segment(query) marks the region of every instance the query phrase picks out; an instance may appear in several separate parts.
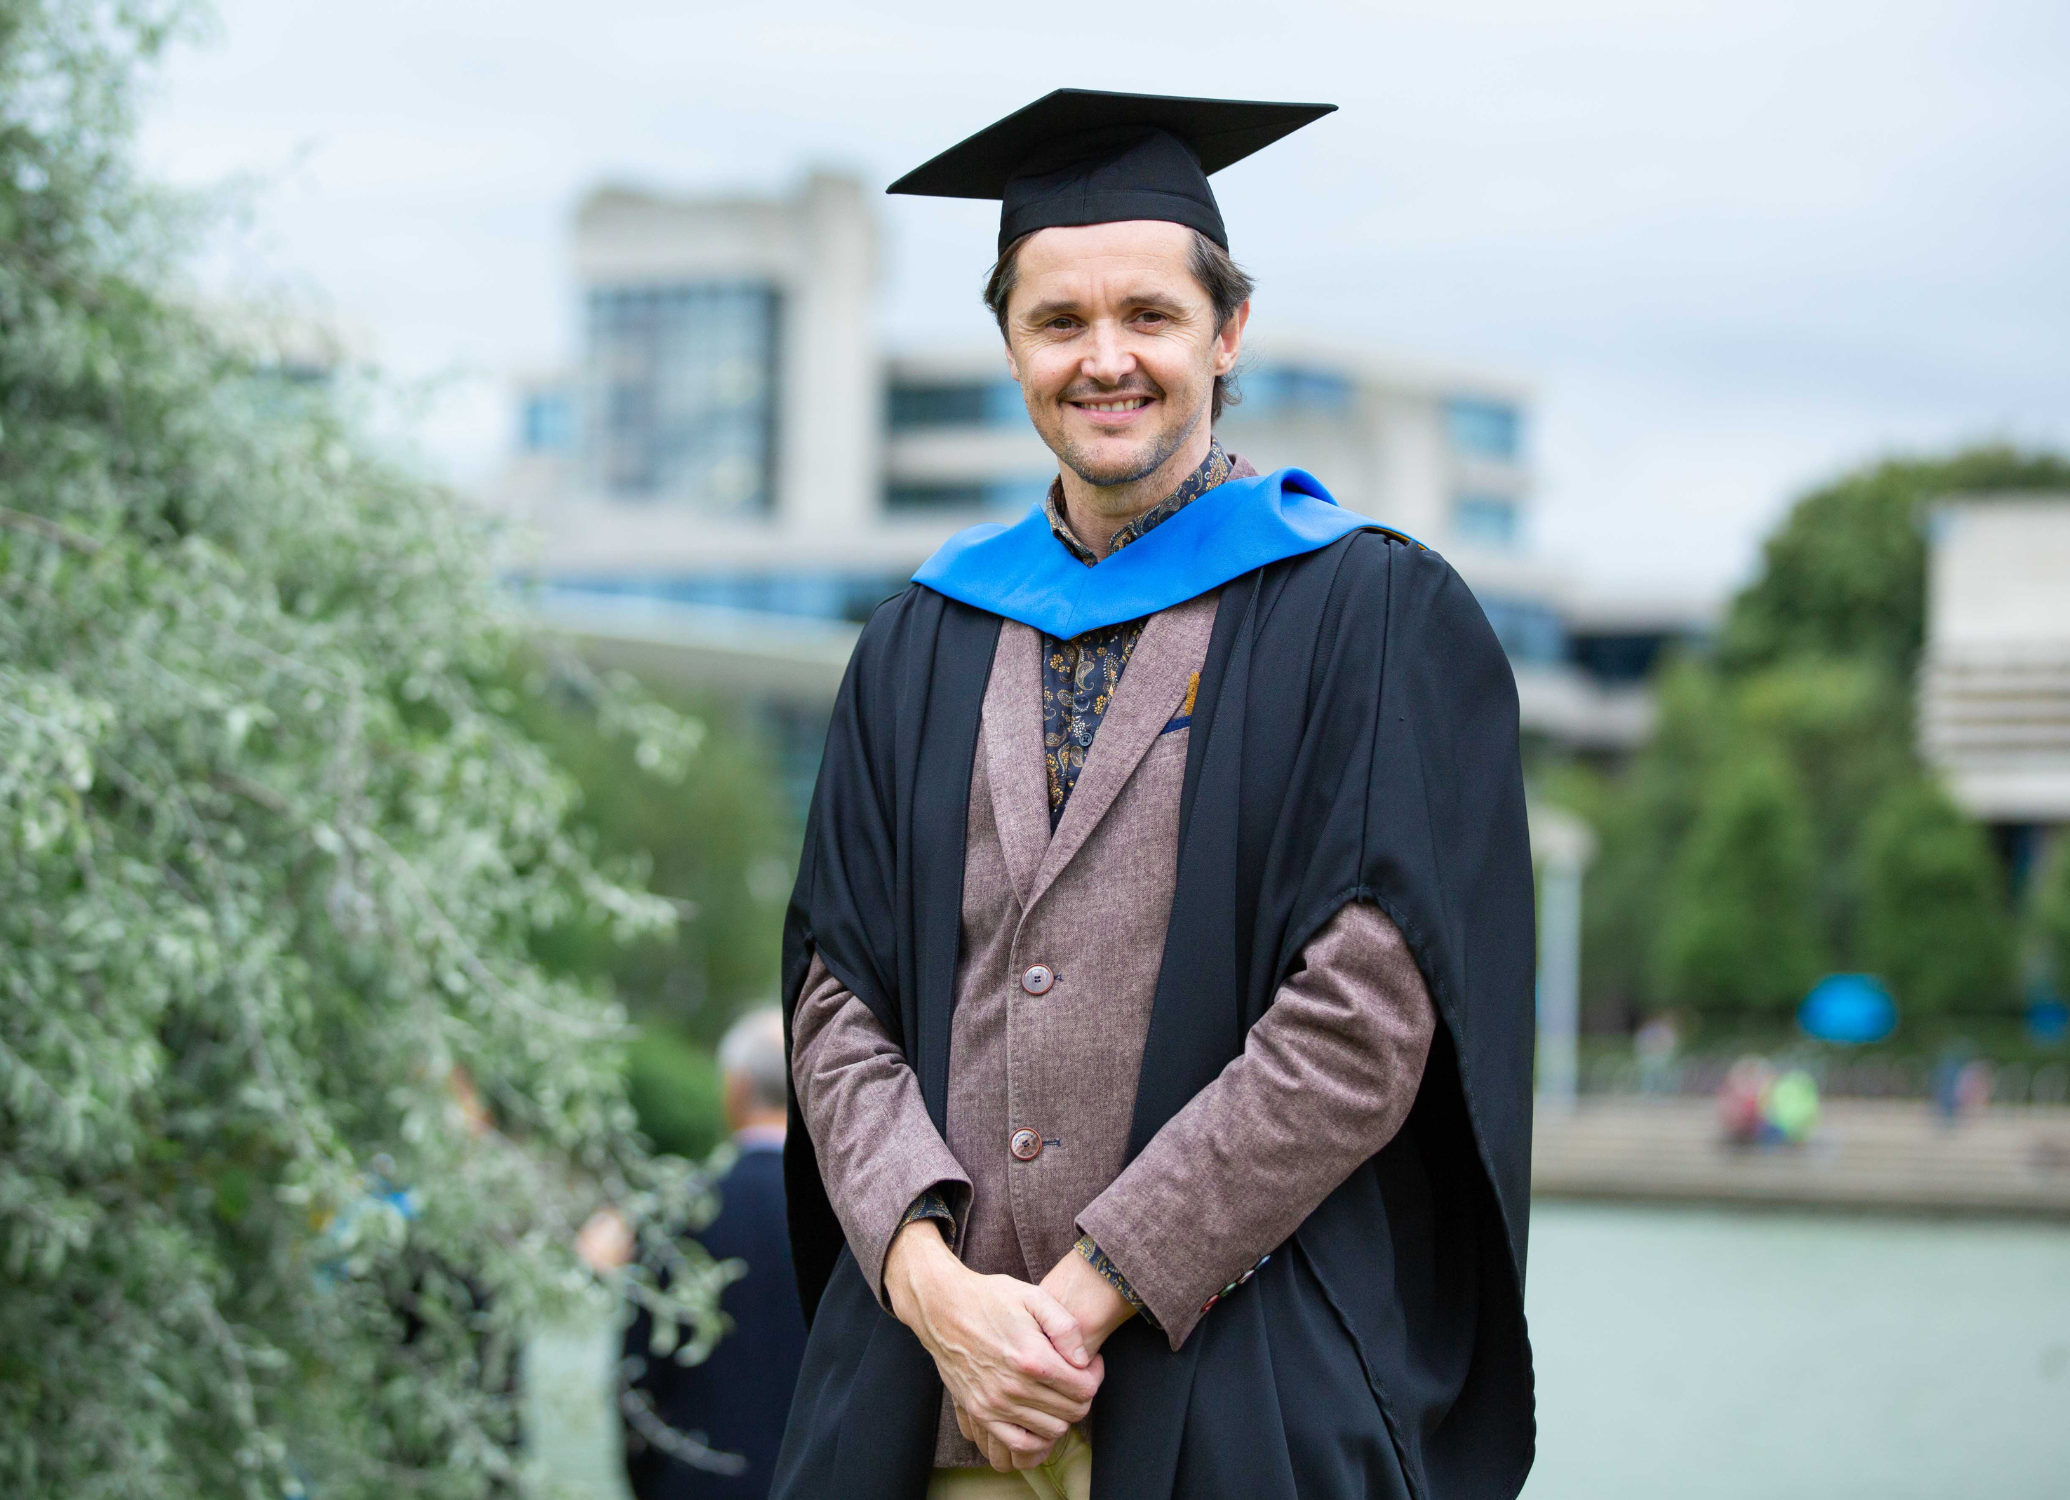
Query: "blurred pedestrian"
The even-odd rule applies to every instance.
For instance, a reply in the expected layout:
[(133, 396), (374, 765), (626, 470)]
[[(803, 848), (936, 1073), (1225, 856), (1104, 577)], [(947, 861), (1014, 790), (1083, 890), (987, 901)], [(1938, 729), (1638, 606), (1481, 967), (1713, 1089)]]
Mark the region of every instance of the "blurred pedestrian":
[(1764, 1121), (1776, 1142), (1791, 1145), (1802, 1145), (1808, 1142), (1816, 1130), (1821, 1114), (1819, 1090), (1816, 1079), (1807, 1069), (1793, 1068), (1780, 1074), (1764, 1092), (1762, 1107)]
[[(717, 1185), (721, 1211), (697, 1238), (713, 1259), (744, 1261), (747, 1274), (724, 1289), (720, 1306), (732, 1325), (707, 1359), (689, 1367), (651, 1349), (652, 1319), (643, 1308), (623, 1334), (627, 1398), (632, 1405), (625, 1427), (626, 1474), (636, 1500), (764, 1500), (806, 1341), (787, 1234), (782, 1168), (787, 1092), (782, 1015), (772, 1007), (748, 1013), (729, 1030), (719, 1047), (724, 1110), (738, 1156)], [(632, 1251), (632, 1236), (620, 1217), (607, 1210), (585, 1227), (582, 1253), (594, 1265), (624, 1264)]]
[(1761, 1143), (1764, 1127), (1763, 1102), (1774, 1080), (1774, 1069), (1765, 1058), (1749, 1055), (1737, 1060), (1725, 1075), (1717, 1095), (1720, 1123), (1726, 1140), (1733, 1145), (1750, 1146)]
[(1989, 1062), (1974, 1055), (1968, 1043), (1962, 1042), (1949, 1046), (1937, 1061), (1931, 1075), (1931, 1090), (1935, 1111), (1942, 1123), (1952, 1126), (1964, 1118), (1980, 1114), (1989, 1107), (1995, 1084), (1995, 1071)]
[(1634, 1037), (1634, 1049), (1639, 1068), (1641, 1091), (1650, 1095), (1674, 1093), (1678, 1081), (1676, 1063), (1680, 1042), (1679, 1029), (1673, 1014), (1660, 1011), (1640, 1026)]

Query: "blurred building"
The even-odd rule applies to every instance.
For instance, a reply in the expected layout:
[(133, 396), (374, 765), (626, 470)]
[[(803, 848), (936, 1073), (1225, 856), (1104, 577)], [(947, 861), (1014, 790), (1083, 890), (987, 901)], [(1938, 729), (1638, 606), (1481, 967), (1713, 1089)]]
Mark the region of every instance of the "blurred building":
[[(608, 186), (589, 193), (575, 215), (575, 257), (584, 344), (572, 369), (526, 382), (520, 393), (519, 451), (494, 499), (526, 523), (538, 609), (552, 620), (631, 662), (761, 694), (806, 753), (858, 623), (952, 531), (982, 520), (1013, 520), (1041, 498), (1055, 470), (991, 339), (969, 348), (885, 352), (875, 338), (877, 229), (859, 182), (816, 173), (790, 198), (675, 199)], [(1265, 471), (1295, 463), (1316, 473), (1340, 500), (1442, 550), (1475, 590), (1516, 666), (1526, 731), (1584, 750), (1616, 753), (1644, 737), (1650, 713), (1641, 683), (1661, 645), (1702, 626), (1687, 604), (1616, 605), (1578, 598), (1533, 547), (1529, 388), (1508, 377), (1300, 340), (1273, 329), (1269, 309), (1253, 323), (1238, 403), (1219, 424), (1225, 444)]]
[(1919, 729), (1922, 755), (1943, 770), (1955, 798), (1971, 815), (1992, 826), (2017, 886), (2033, 868), (2051, 831), (2070, 823), (2070, 495), (2004, 497), (1959, 501), (1938, 508), (1931, 524), (1927, 632), (1919, 686)]

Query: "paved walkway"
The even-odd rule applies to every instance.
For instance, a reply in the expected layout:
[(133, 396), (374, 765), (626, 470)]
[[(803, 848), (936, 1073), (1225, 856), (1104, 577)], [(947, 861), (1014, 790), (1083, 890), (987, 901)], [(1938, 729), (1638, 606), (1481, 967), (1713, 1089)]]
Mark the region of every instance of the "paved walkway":
[(1754, 1202), (1867, 1209), (2035, 1214), (2070, 1218), (2070, 1107), (1999, 1108), (1949, 1127), (1919, 1101), (1828, 1101), (1816, 1136), (1803, 1147), (1736, 1148), (1723, 1143), (1715, 1105), (1706, 1099), (1585, 1099), (1564, 1119), (1541, 1110), (1535, 1126), (1533, 1189), (1538, 1195), (1727, 1203)]

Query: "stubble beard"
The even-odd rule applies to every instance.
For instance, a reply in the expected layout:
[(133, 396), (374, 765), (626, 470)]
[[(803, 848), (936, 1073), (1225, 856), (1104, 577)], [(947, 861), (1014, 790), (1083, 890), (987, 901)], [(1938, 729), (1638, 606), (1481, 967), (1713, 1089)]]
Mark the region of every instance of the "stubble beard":
[(1108, 488), (1137, 483), (1155, 473), (1188, 441), (1206, 415), (1206, 407), (1203, 403), (1184, 424), (1163, 434), (1142, 457), (1101, 466), (1081, 444), (1061, 436), (1053, 451), (1062, 463), (1089, 485)]

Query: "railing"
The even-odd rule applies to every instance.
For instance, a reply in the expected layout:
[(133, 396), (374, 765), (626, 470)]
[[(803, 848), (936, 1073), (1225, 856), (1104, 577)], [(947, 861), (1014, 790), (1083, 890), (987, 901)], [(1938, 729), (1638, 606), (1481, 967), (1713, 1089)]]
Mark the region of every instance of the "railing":
[[(1597, 1056), (1584, 1063), (1580, 1080), (1583, 1097), (1711, 1097), (1717, 1095), (1738, 1055), (1693, 1055), (1658, 1064), (1630, 1057)], [(1933, 1099), (1938, 1061), (1886, 1058), (1794, 1060), (1777, 1057), (1778, 1067), (1803, 1067), (1813, 1075), (1823, 1099)], [(2060, 1106), (2070, 1102), (2070, 1062), (2054, 1061), (2042, 1063), (1970, 1064), (1988, 1069), (1991, 1103), (2000, 1106)]]

